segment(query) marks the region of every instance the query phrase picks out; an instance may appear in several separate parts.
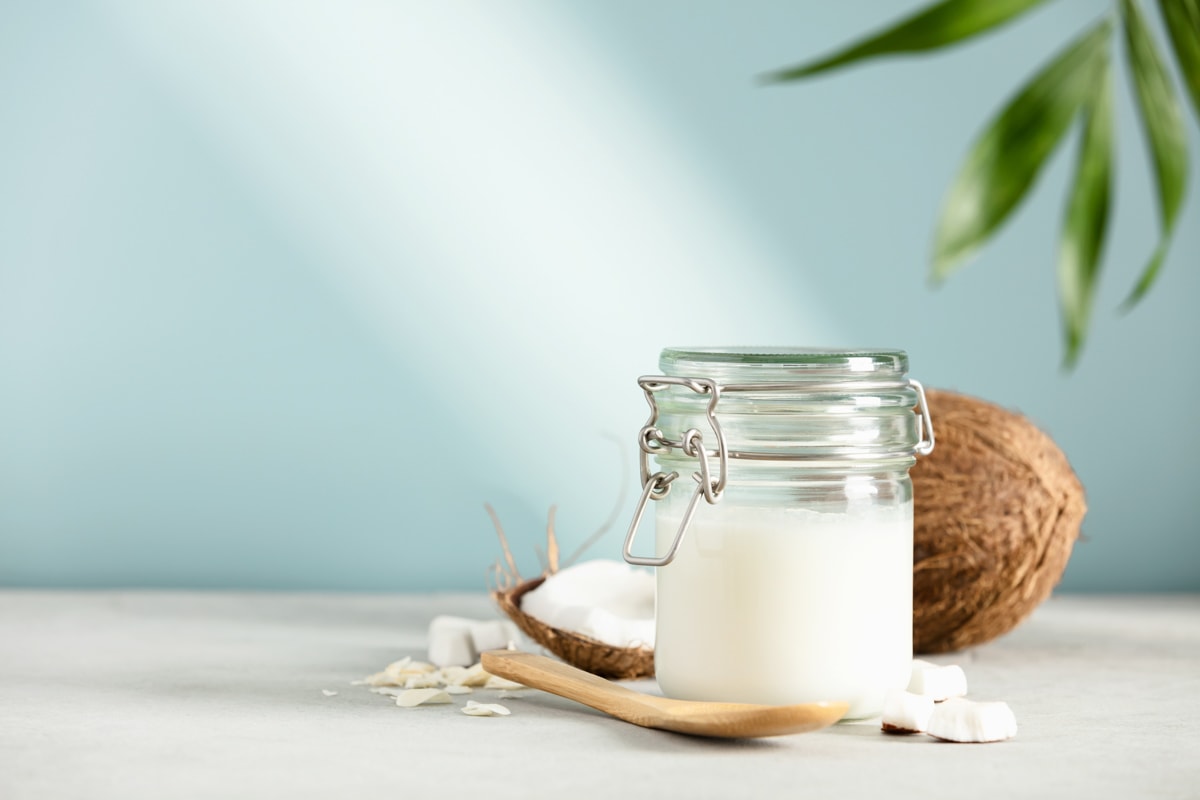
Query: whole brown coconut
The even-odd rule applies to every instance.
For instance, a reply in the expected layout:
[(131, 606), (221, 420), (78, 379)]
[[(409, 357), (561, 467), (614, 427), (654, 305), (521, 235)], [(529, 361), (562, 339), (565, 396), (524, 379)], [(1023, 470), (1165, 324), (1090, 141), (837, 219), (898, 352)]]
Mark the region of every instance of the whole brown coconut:
[(932, 455), (920, 459), (912, 471), (915, 504), (914, 585), (914, 649), (919, 653), (946, 652), (986, 642), (1014, 628), (1050, 595), (1062, 576), (1086, 510), (1083, 488), (1063, 453), (1050, 438), (1022, 416), (976, 398), (950, 392), (930, 390), (928, 402), (936, 434), (936, 446)]

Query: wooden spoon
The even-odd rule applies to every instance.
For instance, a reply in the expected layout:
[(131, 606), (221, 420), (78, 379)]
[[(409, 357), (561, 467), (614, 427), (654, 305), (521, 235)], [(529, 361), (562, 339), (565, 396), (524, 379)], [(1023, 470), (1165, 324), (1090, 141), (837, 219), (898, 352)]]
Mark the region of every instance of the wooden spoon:
[(783, 706), (714, 702), (683, 701), (640, 693), (549, 658), (515, 650), (498, 650), (482, 653), (482, 666), (488, 673), (576, 701), (636, 725), (693, 735), (723, 738), (753, 738), (816, 731), (837, 722), (849, 708), (845, 702), (822, 702)]

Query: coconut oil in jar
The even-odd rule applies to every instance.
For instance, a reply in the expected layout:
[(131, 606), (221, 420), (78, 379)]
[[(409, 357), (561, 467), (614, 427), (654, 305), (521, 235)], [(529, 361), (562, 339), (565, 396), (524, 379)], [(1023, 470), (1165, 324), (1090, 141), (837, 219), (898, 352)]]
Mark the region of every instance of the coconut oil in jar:
[(912, 656), (912, 485), (907, 473), (916, 456), (932, 450), (933, 438), (920, 384), (907, 378), (907, 357), (902, 351), (720, 348), (665, 349), (660, 362), (663, 374), (640, 379), (654, 412), (639, 436), (643, 454), (643, 502), (655, 508), (656, 557), (632, 555), (638, 520), (630, 528), (625, 550), (627, 560), (657, 566), (656, 676), (665, 695), (682, 699), (777, 704), (845, 700), (853, 719), (877, 714), (886, 691), (907, 686)]

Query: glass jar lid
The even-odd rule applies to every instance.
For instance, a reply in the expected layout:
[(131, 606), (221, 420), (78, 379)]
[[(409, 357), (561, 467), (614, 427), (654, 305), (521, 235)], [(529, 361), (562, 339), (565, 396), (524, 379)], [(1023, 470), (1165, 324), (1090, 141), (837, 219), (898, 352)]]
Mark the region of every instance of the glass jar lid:
[(898, 378), (908, 371), (908, 356), (903, 350), (810, 348), (796, 347), (675, 347), (663, 349), (658, 365), (664, 374), (678, 376), (706, 375), (724, 382), (752, 382), (813, 380), (821, 378), (861, 379), (865, 377)]

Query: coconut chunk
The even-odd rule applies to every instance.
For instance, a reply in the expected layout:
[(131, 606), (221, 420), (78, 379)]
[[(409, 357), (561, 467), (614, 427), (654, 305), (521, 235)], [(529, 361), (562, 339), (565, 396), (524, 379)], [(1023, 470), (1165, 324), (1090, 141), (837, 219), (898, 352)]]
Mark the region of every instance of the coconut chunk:
[(503, 649), (520, 636), (516, 625), (507, 620), (475, 620), (456, 616), (440, 615), (431, 620), (428, 630), (429, 660), (441, 667), (466, 667), (477, 661), (481, 652), (493, 649)]
[(519, 638), (519, 631), (515, 624), (509, 620), (498, 620), (474, 621), (470, 627), (470, 632), (472, 644), (477, 655), (489, 650), (506, 649)]
[(968, 690), (966, 675), (959, 665), (940, 666), (915, 659), (908, 689), (910, 693), (932, 697), (935, 702), (941, 702), (949, 698), (966, 696)]
[(472, 643), (471, 634), (472, 621), (464, 618), (447, 616), (438, 616), (431, 621), (428, 631), (428, 656), (431, 662), (441, 667), (452, 666), (466, 666), (472, 664), (477, 658), (477, 653)]
[(882, 730), (887, 733), (904, 734), (925, 732), (935, 704), (931, 697), (915, 694), (901, 690), (892, 690), (885, 695), (882, 713)]
[(1014, 714), (1005, 702), (978, 702), (957, 698), (953, 698), (935, 706), (925, 732), (936, 738), (951, 742), (976, 743), (1001, 741), (1014, 737), (1018, 731)]

